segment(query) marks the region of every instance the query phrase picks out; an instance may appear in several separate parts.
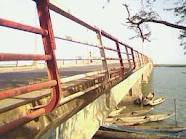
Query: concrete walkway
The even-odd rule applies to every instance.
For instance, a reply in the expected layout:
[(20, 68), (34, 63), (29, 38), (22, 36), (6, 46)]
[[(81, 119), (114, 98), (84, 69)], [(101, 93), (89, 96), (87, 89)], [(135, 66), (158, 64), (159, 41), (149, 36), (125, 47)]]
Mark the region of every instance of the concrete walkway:
[[(15, 72), (11, 71), (0, 73), (0, 91), (6, 89), (12, 88), (35, 83), (43, 81), (46, 81), (48, 77), (47, 76), (47, 70), (45, 69), (32, 69), (34, 70), (18, 71)], [(80, 74), (87, 73), (89, 72), (102, 70), (102, 66), (100, 65), (85, 65), (87, 66), (82, 66), (66, 67), (62, 69), (59, 69), (60, 77), (62, 78), (71, 76)], [(117, 68), (120, 66), (117, 64), (109, 64), (109, 68)]]

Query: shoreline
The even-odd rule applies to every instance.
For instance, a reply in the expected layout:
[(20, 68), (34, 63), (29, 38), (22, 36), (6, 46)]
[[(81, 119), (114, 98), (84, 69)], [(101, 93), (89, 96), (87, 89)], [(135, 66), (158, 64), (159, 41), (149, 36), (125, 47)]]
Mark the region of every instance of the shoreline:
[(155, 64), (152, 66), (157, 67), (186, 67), (186, 64)]

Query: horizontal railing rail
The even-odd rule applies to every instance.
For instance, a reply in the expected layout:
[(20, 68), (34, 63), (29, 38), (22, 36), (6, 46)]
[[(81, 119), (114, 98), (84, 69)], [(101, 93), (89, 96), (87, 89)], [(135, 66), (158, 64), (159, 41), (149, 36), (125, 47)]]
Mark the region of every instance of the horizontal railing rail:
[(47, 35), (48, 33), (46, 30), (42, 29), (41, 29), (27, 25), (26, 25), (12, 21), (0, 18), (0, 26), (8, 27), (11, 28), (20, 30), (29, 32), (43, 35)]
[(34, 84), (21, 87), (19, 87), (7, 90), (2, 92), (2, 94), (0, 91), (0, 100), (11, 97), (27, 93), (33, 91), (39, 90), (47, 88), (50, 88), (56, 86), (57, 82), (54, 80), (50, 80), (52, 81), (49, 81), (41, 83)]
[(52, 56), (48, 55), (43, 55), (29, 54), (18, 54), (4, 53), (0, 53), (0, 61), (8, 61), (23, 60), (46, 60), (44, 61), (49, 60), (53, 59), (52, 58)]

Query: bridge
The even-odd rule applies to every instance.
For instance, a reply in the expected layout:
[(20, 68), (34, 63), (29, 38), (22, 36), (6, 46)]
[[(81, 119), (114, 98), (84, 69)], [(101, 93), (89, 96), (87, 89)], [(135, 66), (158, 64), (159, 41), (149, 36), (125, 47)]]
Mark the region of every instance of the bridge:
[[(41, 0), (39, 1), (31, 1), (37, 4), (36, 5), (40, 26), (40, 28), (35, 27), (9, 20), (0, 18), (0, 26), (40, 35), (42, 39), (44, 52), (44, 55), (34, 54), (0, 53), (0, 61), (45, 61), (40, 66), (18, 67), (0, 68), (0, 136), (7, 138), (15, 137), (34, 138), (48, 138), (52, 137), (61, 138), (91, 138), (108, 115), (125, 97), (133, 88), (136, 84), (141, 85), (141, 81), (148, 81), (152, 68), (152, 62), (149, 58), (100, 28), (91, 25), (79, 19), (46, 0)], [(92, 44), (67, 37), (63, 37), (55, 36), (50, 15), (51, 11), (72, 21), (86, 28), (94, 33), (97, 37), (97, 44)], [(58, 59), (55, 54), (56, 46), (55, 40), (57, 39), (79, 44), (98, 49), (100, 53), (100, 57), (85, 59), (81, 58), (73, 59)], [(111, 41), (115, 44), (115, 49), (104, 45), (103, 37)], [(111, 51), (117, 54), (117, 57), (109, 57), (106, 55), (106, 51)], [(65, 64), (66, 61), (75, 61), (75, 65), (69, 64)], [(44, 68), (44, 64), (47, 66)]]

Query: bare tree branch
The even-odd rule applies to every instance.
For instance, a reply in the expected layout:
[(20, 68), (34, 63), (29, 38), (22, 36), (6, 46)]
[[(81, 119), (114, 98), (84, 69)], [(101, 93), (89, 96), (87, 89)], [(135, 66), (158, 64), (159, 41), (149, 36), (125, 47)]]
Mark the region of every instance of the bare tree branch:
[(173, 28), (184, 30), (186, 30), (186, 26), (179, 25), (167, 22), (167, 21), (160, 20), (148, 19), (141, 19), (140, 25), (141, 24), (145, 22), (149, 22), (162, 24)]
[(186, 26), (176, 24), (172, 23), (162, 20), (160, 20), (156, 19), (156, 17), (155, 13), (151, 12), (153, 13), (148, 13), (142, 12), (142, 15), (144, 16), (137, 15), (137, 14), (133, 16), (131, 16), (128, 6), (129, 5), (123, 4), (126, 9), (127, 13), (128, 13), (128, 17), (127, 18), (128, 22), (126, 22), (131, 24), (131, 27), (136, 27), (137, 30), (138, 28), (138, 33), (139, 33), (141, 38), (143, 42), (146, 40), (150, 41), (148, 39), (148, 38), (151, 33), (150, 31), (147, 33), (145, 35), (142, 29), (141, 25), (145, 23), (156, 23), (164, 25), (170, 27), (177, 29), (179, 29), (185, 31), (186, 31)]
[[(128, 14), (128, 18), (127, 19), (129, 22), (130, 23), (133, 25), (135, 25), (139, 32), (140, 36), (141, 37), (143, 42), (146, 40), (150, 41), (146, 38), (148, 37), (144, 37), (146, 36), (144, 35), (141, 27), (140, 28), (141, 23), (135, 22), (134, 21), (134, 15), (132, 19), (130, 16), (130, 12), (128, 8), (128, 5), (124, 4), (124, 5), (126, 8)], [(137, 36), (138, 36), (138, 35), (137, 34)]]

